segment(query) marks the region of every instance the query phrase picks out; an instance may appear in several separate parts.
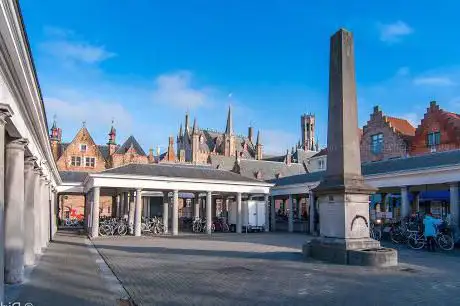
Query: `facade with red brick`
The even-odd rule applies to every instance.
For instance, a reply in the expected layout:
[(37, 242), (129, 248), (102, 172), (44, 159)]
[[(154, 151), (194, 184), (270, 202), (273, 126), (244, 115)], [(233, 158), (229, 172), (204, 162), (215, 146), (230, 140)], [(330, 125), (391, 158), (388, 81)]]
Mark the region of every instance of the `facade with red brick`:
[(432, 101), (419, 125), (416, 130), (415, 134), (410, 147), (410, 155), (416, 155), (460, 149), (460, 115), (455, 113), (445, 111), (438, 106), (435, 101)]
[(363, 127), (360, 147), (362, 163), (383, 160), (394, 158), (406, 157), (409, 149), (411, 140), (415, 133), (415, 129), (407, 120), (399, 118), (391, 117), (384, 115), (380, 108), (376, 106), (370, 117), (370, 120)]

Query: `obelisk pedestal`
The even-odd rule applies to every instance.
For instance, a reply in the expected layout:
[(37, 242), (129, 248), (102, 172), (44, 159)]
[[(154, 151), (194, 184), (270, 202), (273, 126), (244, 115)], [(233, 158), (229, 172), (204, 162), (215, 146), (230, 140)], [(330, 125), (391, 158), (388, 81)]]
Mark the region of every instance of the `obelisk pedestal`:
[(369, 213), (369, 195), (375, 192), (375, 188), (365, 184), (361, 173), (360, 144), (358, 132), (357, 106), (353, 41), (352, 34), (345, 30), (341, 29), (331, 37), (330, 54), (328, 131), (328, 150), (326, 175), (317, 187), (313, 190), (318, 198), (320, 229), (320, 237), (303, 246), (305, 255), (314, 258), (340, 264), (380, 266), (392, 266), (397, 264), (397, 254), (395, 250), (382, 248), (379, 242), (370, 238)]

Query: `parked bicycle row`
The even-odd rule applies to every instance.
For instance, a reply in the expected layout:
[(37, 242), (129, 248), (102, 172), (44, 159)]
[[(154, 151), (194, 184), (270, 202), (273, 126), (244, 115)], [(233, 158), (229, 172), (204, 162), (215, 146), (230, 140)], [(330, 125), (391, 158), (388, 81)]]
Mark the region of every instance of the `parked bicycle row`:
[(429, 214), (423, 217), (420, 213), (399, 221), (384, 225), (379, 224), (379, 220), (376, 220), (375, 224), (371, 222), (371, 230), (370, 235), (372, 239), (380, 240), (383, 233), (388, 233), (388, 237), (394, 244), (405, 244), (412, 249), (419, 250), (425, 248), (433, 252), (436, 248), (446, 251), (450, 251), (454, 249), (455, 243), (453, 228), (446, 220), (438, 219), (433, 217)]

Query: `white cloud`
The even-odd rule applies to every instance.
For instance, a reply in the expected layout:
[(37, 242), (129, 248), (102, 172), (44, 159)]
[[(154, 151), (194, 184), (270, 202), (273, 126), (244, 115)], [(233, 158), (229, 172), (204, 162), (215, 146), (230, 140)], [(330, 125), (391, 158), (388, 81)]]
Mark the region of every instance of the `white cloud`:
[(54, 57), (66, 62), (75, 63), (73, 62), (79, 63), (94, 64), (108, 59), (115, 56), (116, 54), (107, 50), (104, 45), (96, 45), (84, 40), (78, 39), (73, 31), (71, 30), (55, 27), (48, 27), (50, 26), (44, 28), (44, 32), (47, 39), (40, 44), (40, 49), (44, 52)]
[(211, 88), (194, 86), (192, 80), (193, 76), (191, 72), (187, 71), (181, 71), (176, 73), (160, 75), (155, 81), (155, 87), (152, 96), (154, 103), (157, 103), (167, 105), (185, 110), (188, 109), (192, 109), (207, 105), (213, 101), (212, 94), (213, 96), (213, 91)]
[(280, 155), (285, 154), (287, 149), (291, 152), (291, 147), (298, 142), (299, 135), (298, 135), (281, 130), (261, 130), (261, 141), (263, 145), (263, 150), (265, 154), (274, 155)]
[(411, 34), (415, 31), (411, 27), (404, 22), (400, 20), (393, 23), (387, 24), (383, 24), (379, 23), (378, 28), (380, 32), (380, 40), (387, 43), (396, 43), (401, 41), (403, 37)]
[(418, 85), (437, 86), (452, 86), (456, 84), (448, 77), (418, 77), (413, 80), (413, 84)]

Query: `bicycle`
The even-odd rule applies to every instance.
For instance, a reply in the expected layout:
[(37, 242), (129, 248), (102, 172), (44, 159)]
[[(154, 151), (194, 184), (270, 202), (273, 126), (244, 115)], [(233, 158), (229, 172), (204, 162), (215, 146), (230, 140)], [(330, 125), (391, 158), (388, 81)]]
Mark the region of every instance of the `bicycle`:
[[(446, 234), (438, 231), (435, 235), (434, 240), (436, 244), (441, 250), (448, 251), (453, 250), (454, 246), (454, 241), (451, 235)], [(425, 247), (427, 243), (427, 239), (424, 235), (414, 231), (411, 231), (411, 234), (408, 240), (408, 245), (413, 249), (419, 250)]]

